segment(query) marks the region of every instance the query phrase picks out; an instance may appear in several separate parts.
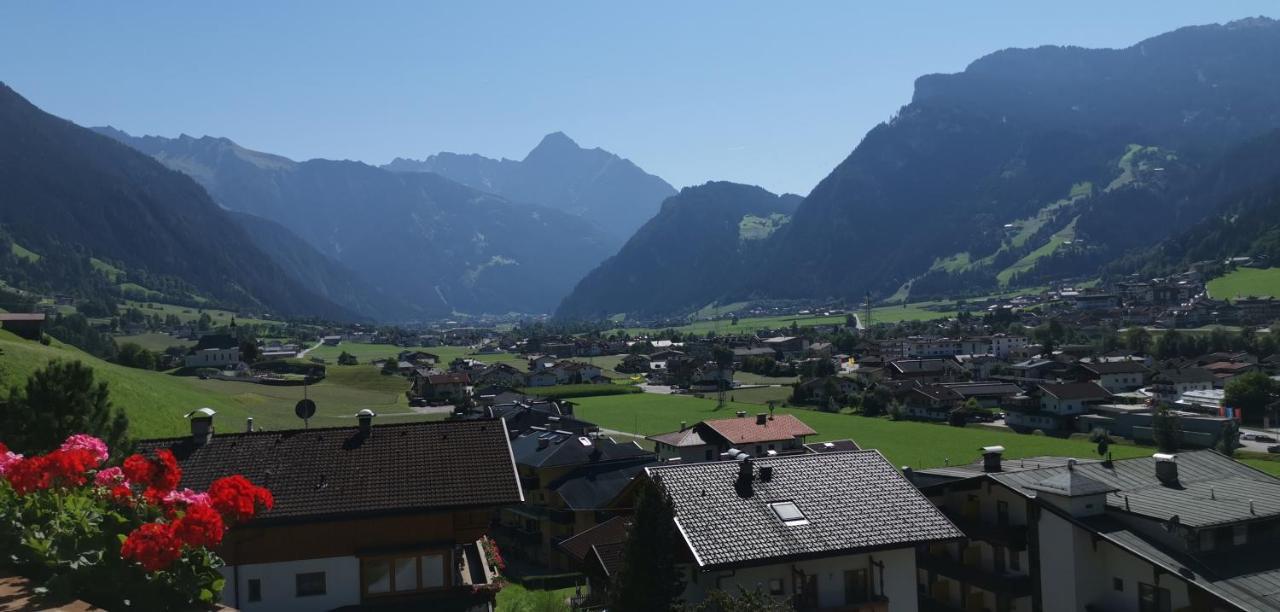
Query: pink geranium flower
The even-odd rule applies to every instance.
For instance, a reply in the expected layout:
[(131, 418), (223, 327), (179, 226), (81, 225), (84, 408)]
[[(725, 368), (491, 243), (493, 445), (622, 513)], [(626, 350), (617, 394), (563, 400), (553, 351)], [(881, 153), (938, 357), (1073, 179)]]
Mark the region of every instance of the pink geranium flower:
[(66, 439), (60, 447), (63, 451), (79, 449), (87, 450), (92, 453), (96, 460), (100, 463), (106, 460), (109, 455), (108, 447), (102, 440), (93, 436), (86, 434), (74, 434)]

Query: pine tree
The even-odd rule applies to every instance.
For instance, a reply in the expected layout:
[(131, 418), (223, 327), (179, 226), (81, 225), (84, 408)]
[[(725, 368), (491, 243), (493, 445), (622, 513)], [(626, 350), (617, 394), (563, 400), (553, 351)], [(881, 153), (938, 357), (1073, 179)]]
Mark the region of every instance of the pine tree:
[(623, 554), (623, 561), (613, 594), (614, 601), (611, 609), (621, 612), (653, 612), (681, 609), (680, 597), (684, 590), (685, 580), (677, 565), (677, 553), (684, 545), (674, 526), (675, 509), (671, 500), (658, 483), (642, 477), (639, 481), (632, 527)]
[(86, 433), (102, 438), (113, 452), (125, 452), (128, 447), (128, 420), (123, 411), (112, 409), (107, 382), (95, 382), (93, 369), (78, 361), (65, 362), (55, 360), (32, 374), (27, 380), (24, 389), (13, 388), (6, 401), (0, 403), (0, 426), (5, 443), (17, 451), (29, 454), (47, 452), (56, 448), (71, 434)]

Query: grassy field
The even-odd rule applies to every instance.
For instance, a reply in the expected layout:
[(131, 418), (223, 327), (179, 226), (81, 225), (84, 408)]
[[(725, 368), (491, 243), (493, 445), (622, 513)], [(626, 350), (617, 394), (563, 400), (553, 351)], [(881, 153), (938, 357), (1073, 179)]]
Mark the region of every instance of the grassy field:
[[(198, 320), (202, 311), (198, 308), (153, 302), (128, 301), (126, 307), (134, 307), (149, 315), (156, 314), (163, 318), (172, 314), (185, 323)], [(236, 317), (235, 312), (215, 309), (204, 309), (203, 312), (209, 314), (215, 326), (230, 324), (233, 317), (239, 323), (247, 324), (278, 325), (280, 321)]]
[(1074, 239), (1077, 218), (1072, 220), (1067, 226), (1052, 235), (1047, 243), (1032, 251), (997, 274), (997, 279), (1002, 287), (1006, 285), (1014, 274), (1023, 272), (1033, 267), (1038, 260), (1052, 254), (1065, 243)]
[[(819, 432), (812, 441), (851, 438), (864, 447), (880, 449), (895, 465), (909, 465), (917, 468), (943, 466), (949, 459), (951, 463), (965, 463), (976, 459), (982, 446), (998, 444), (1007, 447), (1006, 457), (1013, 458), (1041, 455), (1068, 455), (1082, 457), (1096, 457), (1095, 446), (1089, 442), (1019, 434), (979, 428), (960, 428), (917, 422), (902, 422), (790, 408), (778, 408), (775, 414), (794, 414)], [(647, 394), (639, 395), (576, 399), (575, 415), (605, 428), (647, 435), (676, 430), (682, 420), (690, 423), (713, 418), (731, 418), (740, 407), (733, 402), (717, 410), (715, 400)], [(1113, 445), (1113, 453), (1117, 458), (1150, 454), (1150, 449)]]
[[(303, 387), (280, 387), (238, 382), (207, 380), (128, 368), (99, 360), (72, 347), (55, 342), (49, 346), (21, 339), (8, 332), (0, 332), (0, 386), (21, 386), (29, 375), (52, 359), (78, 360), (95, 369), (95, 380), (108, 382), (113, 404), (125, 410), (130, 419), (132, 435), (143, 438), (182, 435), (189, 430), (183, 415), (196, 408), (207, 406), (218, 411), (217, 422), (223, 431), (236, 431), (243, 427), (247, 416), (254, 416), (256, 425), (270, 429), (292, 428), (302, 425), (293, 413), (293, 406), (303, 395)], [(380, 422), (440, 418), (416, 414), (409, 410), (403, 392), (409, 384), (402, 377), (381, 375), (375, 368), (334, 366), (325, 381), (307, 388), (307, 395), (318, 403), (318, 414), (311, 422), (312, 426), (354, 425), (353, 415), (361, 408), (371, 408), (378, 412)]]
[(518, 583), (510, 583), (496, 594), (496, 609), (501, 612), (566, 612), (570, 610), (567, 600), (575, 594), (575, 587), (555, 590), (535, 590), (527, 589)]
[(754, 385), (761, 384), (770, 385), (774, 384), (789, 385), (794, 382), (798, 381), (799, 377), (773, 377), (756, 374), (750, 372), (736, 371), (734, 375), (734, 380), (741, 384), (747, 384)]
[(527, 387), (518, 389), (519, 393), (553, 399), (563, 399), (610, 395), (618, 395), (636, 393), (641, 393), (639, 387), (622, 384), (566, 384), (560, 385), (537, 387)]
[[(735, 326), (729, 319), (702, 321), (671, 328), (682, 333), (693, 333), (701, 335), (711, 331), (722, 334), (752, 333), (760, 330), (789, 328), (793, 322), (800, 327), (823, 325), (842, 325), (846, 323), (846, 316), (842, 314), (830, 316), (796, 315), (765, 317), (742, 317)], [(923, 303), (874, 307), (872, 313), (875, 322), (880, 323), (937, 319), (952, 316), (956, 313), (950, 310), (942, 312), (926, 309)], [(632, 335), (652, 334), (667, 329), (631, 327), (623, 330)]]
[(334, 364), (341, 353), (346, 352), (355, 356), (362, 365), (372, 360), (397, 356), (401, 351), (421, 351), (439, 356), (445, 364), (461, 356), (490, 363), (507, 362), (525, 371), (528, 363), (518, 355), (507, 353), (485, 354), (475, 354), (469, 347), (449, 346), (423, 347), (401, 347), (390, 344), (379, 344), (344, 342), (337, 346), (322, 346), (308, 353), (308, 357), (317, 357)]
[(37, 262), (41, 259), (40, 255), (21, 246), (16, 243), (11, 243), (11, 252), (16, 256), (29, 262)]
[(135, 343), (146, 349), (156, 351), (163, 351), (170, 347), (176, 346), (187, 347), (194, 346), (195, 342), (190, 340), (177, 338), (164, 333), (143, 333), (145, 334), (116, 336), (115, 339), (118, 344), (130, 343)]
[[(735, 389), (728, 392), (730, 399), (736, 403), (744, 403), (765, 405), (770, 401), (782, 403), (788, 400), (792, 393), (792, 386), (782, 386), (755, 387), (746, 389)], [(715, 398), (715, 393), (706, 395), (710, 398)]]
[(1280, 297), (1280, 268), (1259, 269), (1255, 268), (1240, 268), (1224, 276), (1212, 280), (1207, 283), (1207, 288), (1210, 296), (1216, 299), (1228, 299), (1247, 296), (1273, 296)]

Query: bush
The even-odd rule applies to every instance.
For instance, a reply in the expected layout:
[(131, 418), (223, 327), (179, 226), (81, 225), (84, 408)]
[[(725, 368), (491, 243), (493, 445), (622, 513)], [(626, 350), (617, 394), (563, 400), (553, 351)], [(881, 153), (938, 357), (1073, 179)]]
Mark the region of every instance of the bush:
[(163, 449), (154, 457), (131, 455), (118, 467), (105, 467), (108, 445), (91, 436), (77, 434), (66, 439), (59, 448), (44, 455), (25, 457), (11, 452), (0, 442), (0, 550), (7, 551), (6, 563), (54, 595), (81, 599), (105, 609), (184, 610), (210, 607), (218, 598), (225, 582), (218, 570), (224, 563), (213, 550), (220, 544), (228, 527), (251, 519), (258, 509), (272, 507), (271, 493), (238, 475), (214, 480), (207, 493), (176, 489), (182, 474), (172, 453)]

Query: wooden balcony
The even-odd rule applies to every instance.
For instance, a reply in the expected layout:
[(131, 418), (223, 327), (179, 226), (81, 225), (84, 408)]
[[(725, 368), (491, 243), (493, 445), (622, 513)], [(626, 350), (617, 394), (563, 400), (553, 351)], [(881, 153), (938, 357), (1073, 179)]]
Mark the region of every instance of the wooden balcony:
[(987, 570), (975, 564), (962, 563), (947, 556), (925, 554), (918, 557), (919, 568), (933, 572), (964, 584), (979, 588), (995, 594), (1003, 594), (1013, 598), (1024, 597), (1032, 594), (1033, 587), (1030, 575), (1005, 574)]

